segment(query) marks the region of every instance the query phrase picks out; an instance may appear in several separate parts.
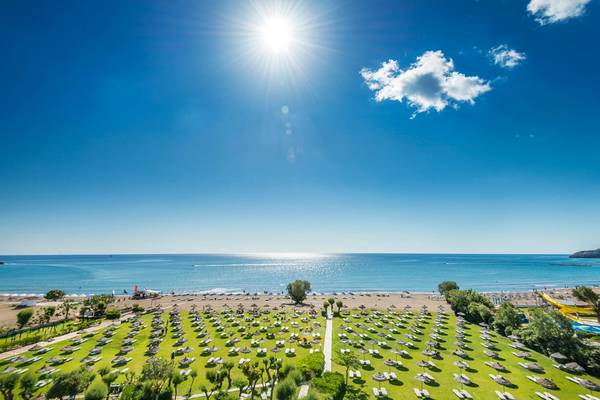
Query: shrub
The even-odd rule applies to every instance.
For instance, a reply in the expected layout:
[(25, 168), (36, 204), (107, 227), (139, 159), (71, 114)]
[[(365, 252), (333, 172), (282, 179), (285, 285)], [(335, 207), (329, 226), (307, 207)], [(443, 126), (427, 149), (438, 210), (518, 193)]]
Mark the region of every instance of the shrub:
[(289, 378), (286, 378), (277, 385), (275, 391), (275, 396), (277, 400), (290, 400), (294, 397), (296, 390), (297, 386), (293, 379)]
[(84, 398), (86, 400), (103, 400), (107, 397), (108, 393), (108, 389), (106, 385), (101, 381), (96, 381), (86, 390)]
[(121, 311), (117, 309), (108, 309), (107, 311), (106, 309), (105, 315), (106, 319), (112, 320), (119, 319), (121, 316)]
[(309, 354), (300, 360), (298, 364), (298, 367), (305, 379), (308, 380), (321, 375), (323, 373), (324, 361), (324, 356), (322, 352), (314, 352), (316, 353)]
[(33, 315), (33, 310), (31, 309), (25, 309), (20, 311), (17, 315), (17, 325), (21, 328), (28, 324), (28, 323), (31, 319)]
[(339, 400), (343, 399), (344, 393), (345, 381), (345, 377), (341, 374), (337, 372), (325, 372), (322, 377), (315, 378), (313, 381), (313, 387), (319, 392), (324, 395), (325, 398), (335, 400)]
[(318, 392), (311, 388), (304, 399), (305, 400), (321, 400), (321, 396), (318, 393)]
[(288, 372), (287, 377), (288, 378), (292, 379), (298, 385), (304, 381), (304, 377), (300, 371), (294, 368)]
[(132, 311), (136, 313), (140, 313), (144, 312), (144, 307), (143, 307), (138, 304), (134, 304), (132, 308)]

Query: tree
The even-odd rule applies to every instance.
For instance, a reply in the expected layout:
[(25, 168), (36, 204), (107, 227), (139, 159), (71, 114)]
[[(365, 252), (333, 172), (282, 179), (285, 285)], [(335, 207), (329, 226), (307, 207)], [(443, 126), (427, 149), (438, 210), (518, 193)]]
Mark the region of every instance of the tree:
[(224, 380), (226, 376), (226, 371), (221, 369), (217, 371), (213, 370), (207, 370), (205, 375), (208, 382), (212, 384), (212, 386), (208, 387), (206, 385), (202, 385), (200, 389), (204, 393), (207, 400), (210, 400), (210, 398), (215, 392), (220, 390), (223, 384)]
[(584, 286), (580, 286), (573, 289), (572, 292), (573, 296), (577, 298), (578, 300), (586, 302), (590, 304), (593, 310), (596, 315), (598, 322), (600, 322), (600, 295), (595, 292), (591, 288)]
[(511, 334), (519, 328), (521, 324), (520, 314), (517, 308), (511, 303), (506, 302), (501, 305), (498, 309), (495, 315), (494, 320), (494, 326), (497, 331), (506, 336)]
[(52, 306), (47, 306), (49, 307), (44, 307), (43, 312), (43, 318), (45, 323), (49, 323), (51, 319), (55, 314), (56, 310), (56, 307)]
[[(463, 313), (468, 321), (475, 323), (490, 319), (493, 306), (489, 298), (472, 290), (452, 290), (446, 294), (446, 300), (450, 303), (452, 310), (456, 313)], [(479, 307), (484, 305), (485, 309), (481, 307)]]
[(248, 384), (248, 381), (242, 378), (237, 378), (232, 380), (232, 386), (238, 389), (239, 391), (239, 397), (241, 400), (241, 397), (243, 393), (244, 390)]
[(141, 375), (140, 380), (148, 384), (152, 397), (158, 400), (159, 395), (172, 375), (173, 369), (172, 365), (166, 360), (162, 358), (151, 358), (144, 364)]
[(197, 370), (193, 369), (192, 371), (191, 369), (190, 375), (191, 381), (188, 392), (188, 398), (191, 394), (193, 386), (198, 374)]
[(0, 375), (0, 392), (5, 400), (14, 400), (14, 390), (16, 386), (19, 379), (17, 374), (13, 373), (12, 374)]
[(234, 363), (230, 361), (227, 361), (222, 364), (222, 368), (225, 373), (225, 378), (227, 381), (227, 389), (231, 389), (231, 371), (234, 367)]
[(491, 323), (493, 319), (493, 315), (491, 309), (487, 306), (480, 303), (470, 302), (467, 308), (467, 313), (466, 318), (470, 321), (474, 323), (478, 323), (482, 322), (487, 323)]
[(256, 385), (262, 376), (262, 372), (257, 361), (249, 362), (245, 363), (240, 366), (241, 370), (248, 382), (248, 387), (249, 385), (251, 393), (250, 396), (252, 400), (254, 397)]
[(452, 290), (458, 290), (459, 288), (458, 284), (454, 281), (444, 281), (438, 284), (438, 290), (440, 294), (445, 296)]
[(173, 400), (176, 400), (177, 398), (178, 386), (185, 381), (187, 377), (184, 376), (174, 371), (171, 379), (174, 389), (174, 391)]
[(345, 392), (344, 396), (344, 400), (368, 400), (369, 398), (368, 394), (363, 391), (359, 387), (352, 385), (348, 385)]
[(21, 310), (17, 315), (17, 324), (19, 328), (20, 329), (21, 329), (26, 325), (28, 324), (31, 319), (33, 315), (33, 310), (28, 308), (28, 309)]
[(297, 280), (292, 282), (287, 285), (287, 290), (288, 294), (295, 304), (302, 304), (305, 299), (306, 299), (307, 295), (311, 290), (311, 285), (309, 281), (303, 280)]
[(52, 301), (60, 300), (61, 299), (65, 296), (65, 292), (61, 290), (57, 289), (52, 289), (47, 292), (44, 296), (45, 299)]
[(88, 388), (94, 377), (94, 373), (82, 368), (82, 369), (58, 375), (45, 396), (49, 399), (57, 398), (61, 399), (65, 397), (74, 397), (78, 394), (84, 392)]
[[(268, 359), (264, 359), (262, 360), (265, 373), (266, 373), (268, 382), (272, 382), (274, 386), (277, 379), (277, 377), (282, 366), (282, 362), (281, 359), (278, 359), (271, 355)], [(271, 390), (270, 398), (273, 399), (273, 390)]]
[(68, 321), (70, 317), (70, 313), (73, 307), (73, 303), (68, 300), (64, 300), (61, 305), (60, 308), (60, 313), (63, 317), (63, 322), (64, 322)]
[[(118, 373), (114, 372), (115, 373), (112, 372), (110, 367), (106, 366), (104, 366), (98, 370), (98, 372), (102, 380), (107, 387), (110, 388), (112, 383), (119, 377)], [(108, 393), (107, 395), (107, 400), (108, 398)]]
[(281, 382), (277, 385), (276, 392), (276, 400), (292, 400), (294, 397), (297, 387), (297, 386), (293, 379), (287, 378)]
[(108, 387), (101, 381), (96, 381), (87, 389), (85, 393), (84, 400), (103, 400), (108, 397)]
[(38, 388), (36, 386), (37, 378), (33, 372), (27, 372), (20, 377), (19, 384), (20, 390), (19, 395), (23, 400), (27, 400), (31, 399), (34, 395)]
[(337, 309), (338, 307), (338, 312), (341, 312), (341, 310), (343, 306), (343, 302), (340, 300), (339, 299), (336, 303)]
[(350, 352), (342, 353), (340, 352), (338, 359), (336, 362), (345, 368), (345, 384), (348, 385), (349, 376), (349, 372), (351, 368), (356, 368), (359, 364), (358, 358), (351, 350)]
[(567, 318), (555, 310), (545, 311), (541, 309), (533, 309), (529, 315), (529, 323), (519, 331), (524, 344), (547, 355), (556, 352), (560, 352), (566, 355), (575, 354), (578, 340), (574, 335), (571, 323)]

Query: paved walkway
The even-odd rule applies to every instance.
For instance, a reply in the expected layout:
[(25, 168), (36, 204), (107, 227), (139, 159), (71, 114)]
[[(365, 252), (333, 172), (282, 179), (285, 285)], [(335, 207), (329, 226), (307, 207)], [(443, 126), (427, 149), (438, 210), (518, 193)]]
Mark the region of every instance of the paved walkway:
[(299, 399), (306, 397), (308, 394), (309, 389), (309, 385), (308, 384), (304, 384), (300, 386), (300, 388), (298, 396)]
[[(80, 335), (78, 331), (73, 332), (52, 338), (47, 341), (43, 341), (13, 349), (2, 353), (0, 353), (0, 360), (13, 357), (28, 352), (32, 346), (38, 345), (44, 347), (60, 342), (72, 339)], [(107, 327), (117, 321), (106, 320), (98, 324), (85, 329), (85, 332), (94, 332)], [(121, 317), (120, 321), (122, 321), (131, 318), (132, 314), (128, 314)]]
[(328, 310), (327, 318), (326, 323), (326, 330), (324, 344), (324, 350), (325, 364), (324, 371), (332, 371), (332, 343), (333, 327), (333, 323), (332, 319), (333, 317), (332, 313)]

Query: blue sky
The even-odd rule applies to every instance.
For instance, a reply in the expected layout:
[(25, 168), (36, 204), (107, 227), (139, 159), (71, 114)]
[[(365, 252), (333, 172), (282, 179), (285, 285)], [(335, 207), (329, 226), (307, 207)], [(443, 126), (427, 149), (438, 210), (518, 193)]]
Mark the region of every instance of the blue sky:
[[(0, 80), (3, 94), (0, 98), (0, 253), (247, 252), (257, 251), (559, 253), (600, 246), (599, 66), (600, 2), (582, 0), (464, 1), (277, 2), (187, 1), (176, 2), (92, 1), (36, 2), (36, 6), (19, 1), (4, 2), (0, 15)], [(275, 16), (288, 22), (292, 38), (287, 51), (274, 53), (255, 31)], [(383, 66), (396, 66), (388, 75), (375, 75)]]

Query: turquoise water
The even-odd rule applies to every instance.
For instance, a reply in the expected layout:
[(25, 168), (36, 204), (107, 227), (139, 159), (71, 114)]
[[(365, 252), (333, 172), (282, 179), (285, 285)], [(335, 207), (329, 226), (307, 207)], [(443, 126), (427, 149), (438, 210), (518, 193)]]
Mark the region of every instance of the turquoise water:
[(296, 279), (307, 279), (312, 283), (313, 289), (320, 292), (361, 291), (414, 291), (425, 292), (434, 290), (438, 282), (445, 280), (455, 280), (464, 288), (471, 288), (483, 291), (515, 291), (570, 286), (581, 284), (600, 285), (600, 260), (574, 260), (562, 255), (468, 255), (446, 254), (345, 254), (323, 255), (224, 255), (181, 255), (134, 255), (40, 256), (0, 256), (5, 265), (0, 265), (0, 293), (44, 293), (51, 288), (60, 288), (71, 294), (84, 294), (127, 290), (131, 292), (134, 284), (146, 288), (178, 293), (212, 291), (241, 292), (283, 291), (287, 282)]

